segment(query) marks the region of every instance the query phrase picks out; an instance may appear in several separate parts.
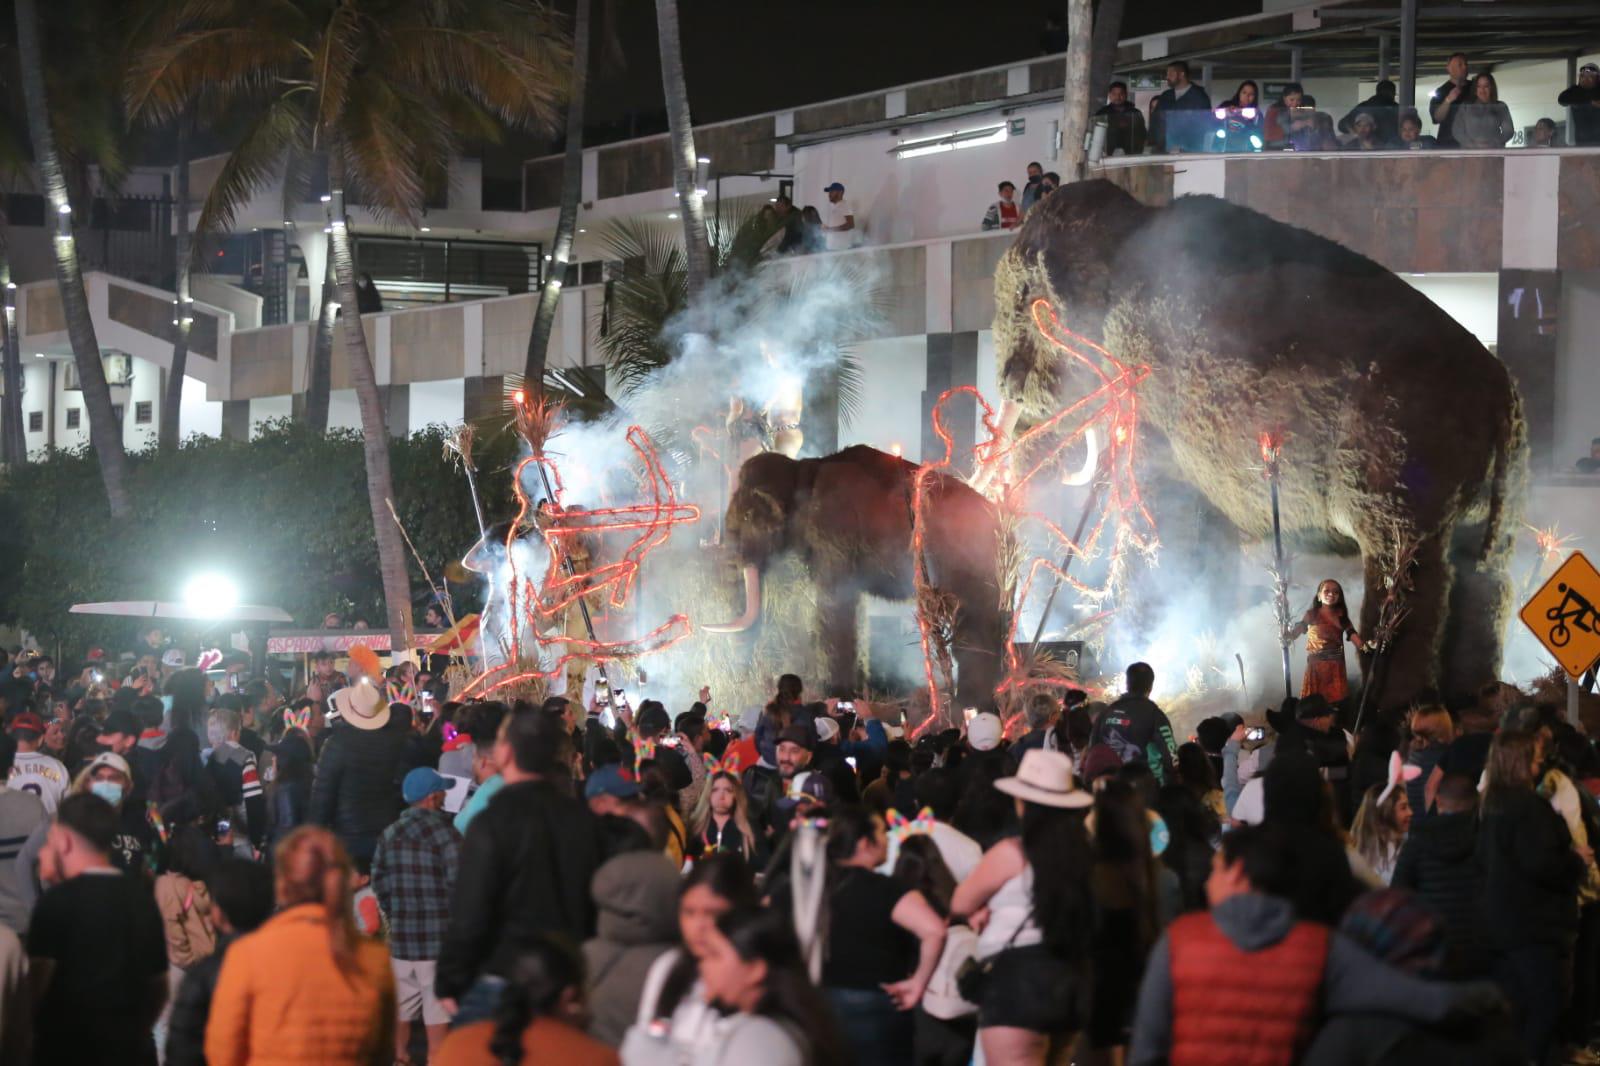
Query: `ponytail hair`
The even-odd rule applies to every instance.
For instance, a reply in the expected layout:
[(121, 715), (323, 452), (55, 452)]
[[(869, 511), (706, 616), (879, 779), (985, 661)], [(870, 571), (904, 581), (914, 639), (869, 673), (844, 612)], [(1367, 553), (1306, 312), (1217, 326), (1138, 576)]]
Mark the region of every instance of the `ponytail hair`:
[(278, 847), (276, 853), (276, 888), (279, 904), (285, 908), (308, 903), (321, 904), (324, 909), (331, 953), (336, 966), (348, 979), (360, 976), (355, 957), (357, 935), (353, 918), (351, 885), (352, 865), (347, 853), (334, 835), (322, 827), (304, 826), (293, 831)]
[(508, 967), (507, 982), (494, 1014), (494, 1028), (489, 1049), (499, 1066), (519, 1066), (523, 1061), (523, 1032), (538, 1018), (555, 1014), (567, 989), (583, 990), (585, 983), (584, 969), (581, 957), (561, 942), (551, 937), (541, 935), (519, 952)]

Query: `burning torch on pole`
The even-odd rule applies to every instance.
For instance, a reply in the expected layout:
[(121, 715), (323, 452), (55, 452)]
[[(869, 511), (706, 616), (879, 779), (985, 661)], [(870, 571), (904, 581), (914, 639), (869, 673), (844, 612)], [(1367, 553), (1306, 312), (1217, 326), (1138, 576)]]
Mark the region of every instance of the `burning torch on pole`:
[(1289, 633), (1288, 580), (1281, 530), (1280, 495), (1281, 460), (1283, 437), (1282, 432), (1264, 431), (1258, 437), (1265, 476), (1269, 483), (1274, 547), (1273, 573), (1275, 590), (1275, 607), (1278, 625), (1286, 699), (1293, 696)]

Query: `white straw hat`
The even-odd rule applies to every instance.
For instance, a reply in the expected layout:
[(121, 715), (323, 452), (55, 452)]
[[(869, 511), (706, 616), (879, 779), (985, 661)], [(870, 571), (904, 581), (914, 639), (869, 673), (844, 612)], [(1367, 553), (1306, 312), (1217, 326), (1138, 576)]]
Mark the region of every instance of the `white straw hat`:
[(354, 683), (336, 692), (333, 697), (334, 706), (343, 720), (356, 728), (364, 730), (379, 730), (388, 723), (390, 715), (388, 703), (384, 699), (376, 684), (365, 676)]
[(1072, 758), (1064, 752), (1030, 749), (1023, 756), (1016, 775), (997, 780), (994, 784), (998, 790), (1032, 803), (1066, 809), (1081, 809), (1093, 805), (1093, 795), (1076, 786)]

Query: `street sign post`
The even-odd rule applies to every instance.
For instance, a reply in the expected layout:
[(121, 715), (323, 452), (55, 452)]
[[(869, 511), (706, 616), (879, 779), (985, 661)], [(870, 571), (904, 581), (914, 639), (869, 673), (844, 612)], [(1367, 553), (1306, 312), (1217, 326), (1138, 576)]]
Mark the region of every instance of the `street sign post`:
[(1596, 605), (1600, 605), (1600, 573), (1581, 552), (1574, 552), (1529, 600), (1520, 611), (1520, 618), (1573, 681), (1577, 681), (1600, 657), (1600, 618)]

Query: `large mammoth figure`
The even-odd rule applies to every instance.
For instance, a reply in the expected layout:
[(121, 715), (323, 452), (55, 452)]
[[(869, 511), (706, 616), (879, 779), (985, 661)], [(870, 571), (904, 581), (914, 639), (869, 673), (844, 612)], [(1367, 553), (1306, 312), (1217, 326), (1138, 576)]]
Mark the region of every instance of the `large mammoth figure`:
[[(795, 551), (808, 566), (819, 597), (820, 641), (828, 667), (827, 685), (836, 692), (857, 688), (857, 609), (863, 593), (902, 601), (914, 597), (911, 505), (914, 464), (866, 446), (854, 446), (829, 456), (796, 460), (775, 452), (757, 454), (743, 463), (726, 514), (726, 540), (744, 569), (745, 612), (737, 621), (702, 627), (711, 632), (739, 632), (756, 623), (761, 613), (761, 570), (780, 552)], [(930, 583), (960, 600), (953, 648), (958, 670), (957, 695), (963, 706), (988, 704), (999, 676), (1003, 638), (997, 575), (998, 524), (991, 504), (959, 479), (938, 475), (926, 496), (925, 547)]]
[(1523, 503), (1527, 445), (1520, 400), (1506, 368), (1451, 317), (1381, 266), (1331, 241), (1212, 197), (1184, 197), (1161, 209), (1146, 207), (1116, 186), (1099, 180), (1066, 185), (1036, 206), (996, 269), (994, 333), (1006, 424), (1038, 420), (1098, 385), (1056, 346), (1074, 341), (1063, 332), (1053, 343), (1040, 329), (1033, 304), (1048, 299), (1060, 326), (1101, 344), (1121, 361), (1151, 368), (1138, 393), (1143, 424), (1166, 438), (1172, 466), (1247, 536), (1270, 533), (1269, 495), (1262, 479), (1258, 434), (1269, 429), (1284, 433), (1282, 504), (1284, 529), (1307, 548), (1361, 554), (1366, 577), (1360, 627), (1370, 635), (1384, 591), (1385, 563), (1396, 538), (1419, 545), (1408, 614), (1399, 629), (1380, 699), (1405, 698), (1432, 684), (1456, 693), (1497, 675), (1509, 600), (1508, 561)]

